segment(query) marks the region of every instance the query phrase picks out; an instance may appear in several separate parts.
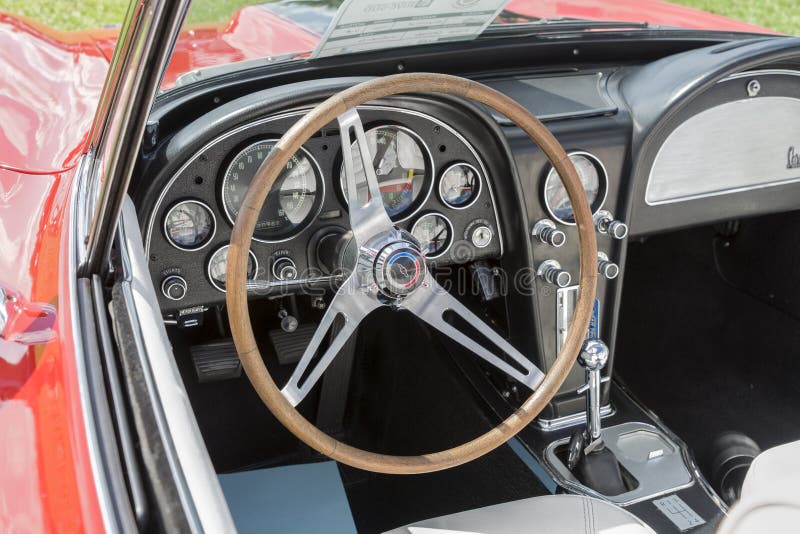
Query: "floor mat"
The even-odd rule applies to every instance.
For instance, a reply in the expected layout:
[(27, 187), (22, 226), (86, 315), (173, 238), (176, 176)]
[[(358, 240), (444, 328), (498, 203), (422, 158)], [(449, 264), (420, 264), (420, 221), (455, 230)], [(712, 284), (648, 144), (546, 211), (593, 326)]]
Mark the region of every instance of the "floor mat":
[(356, 530), (335, 462), (320, 462), (309, 464), (287, 466), (220, 475), (219, 479), (239, 534), (256, 533), (305, 534), (310, 533), (341, 534), (355, 534)]
[(800, 409), (800, 383), (796, 380), (800, 366), (797, 354), (800, 343), (800, 324), (786, 314), (728, 285), (716, 272), (712, 252), (713, 228), (698, 229), (652, 237), (644, 243), (632, 243), (628, 251), (623, 300), (615, 360), (615, 370), (644, 404), (661, 417), (694, 451), (701, 465), (706, 464), (710, 443), (721, 431), (732, 430), (744, 432), (766, 448), (800, 438), (800, 419), (794, 416)]

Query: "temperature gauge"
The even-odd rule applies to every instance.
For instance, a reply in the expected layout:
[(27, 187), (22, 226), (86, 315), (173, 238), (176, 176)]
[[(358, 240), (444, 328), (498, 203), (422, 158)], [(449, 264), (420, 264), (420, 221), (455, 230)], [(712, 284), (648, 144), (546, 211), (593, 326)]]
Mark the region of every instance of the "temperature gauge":
[(453, 230), (451, 222), (443, 215), (438, 213), (430, 213), (423, 216), (415, 222), (411, 230), (412, 235), (416, 238), (420, 245), (423, 256), (429, 259), (438, 257), (444, 254), (449, 248), (452, 243), (453, 235)]
[(442, 175), (439, 184), (439, 194), (442, 202), (451, 207), (457, 209), (465, 208), (472, 204), (478, 197), (480, 189), (480, 175), (474, 167), (466, 163), (461, 162), (453, 165), (447, 168)]

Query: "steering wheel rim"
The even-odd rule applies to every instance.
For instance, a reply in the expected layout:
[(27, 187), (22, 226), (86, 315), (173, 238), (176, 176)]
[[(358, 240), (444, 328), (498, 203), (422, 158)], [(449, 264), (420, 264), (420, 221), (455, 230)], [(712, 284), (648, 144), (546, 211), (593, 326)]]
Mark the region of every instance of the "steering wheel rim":
[[(484, 455), (505, 443), (535, 418), (559, 390), (576, 360), (591, 319), (597, 284), (596, 258), (597, 252), (593, 221), (588, 202), (576, 171), (564, 149), (546, 127), (524, 108), (508, 97), (480, 83), (450, 75), (427, 73), (407, 73), (387, 76), (364, 82), (334, 95), (317, 106), (291, 127), (275, 145), (251, 181), (233, 228), (227, 260), (227, 302), (232, 335), (246, 375), (269, 410), (290, 432), (315, 450), (335, 460), (359, 469), (388, 474), (414, 474), (432, 472), (460, 465)], [(301, 415), (274, 382), (265, 365), (258, 349), (250, 320), (246, 274), (250, 244), (259, 214), (269, 192), (290, 158), (317, 131), (359, 106), (373, 100), (399, 94), (421, 92), (443, 93), (461, 97), (485, 104), (515, 122), (542, 150), (561, 177), (572, 205), (579, 238), (580, 270), (579, 291), (571, 326), (557, 358), (527, 400), (512, 414), (494, 428), (468, 442), (446, 450), (415, 456), (397, 456), (366, 451), (343, 443), (324, 433)], [(350, 142), (349, 136), (342, 143), (343, 147)], [(376, 200), (382, 206), (379, 193)], [(370, 166), (364, 165), (368, 175)]]

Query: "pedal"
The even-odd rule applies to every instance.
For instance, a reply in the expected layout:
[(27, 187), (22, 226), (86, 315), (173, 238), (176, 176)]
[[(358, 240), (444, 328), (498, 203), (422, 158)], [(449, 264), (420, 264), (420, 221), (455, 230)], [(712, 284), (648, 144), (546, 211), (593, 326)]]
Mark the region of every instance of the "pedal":
[(192, 346), (190, 352), (197, 376), (200, 383), (239, 378), (242, 372), (241, 362), (232, 339), (225, 340)]
[(278, 360), (281, 365), (296, 364), (301, 358), (313, 335), (317, 328), (316, 323), (308, 323), (297, 327), (293, 332), (287, 332), (282, 329), (269, 330), (269, 337), (275, 350)]

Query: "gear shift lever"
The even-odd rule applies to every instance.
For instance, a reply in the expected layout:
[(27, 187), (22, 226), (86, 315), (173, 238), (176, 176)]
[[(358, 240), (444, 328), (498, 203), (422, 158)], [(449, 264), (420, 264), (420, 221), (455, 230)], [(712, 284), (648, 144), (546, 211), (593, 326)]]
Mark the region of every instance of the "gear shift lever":
[(601, 430), (601, 385), (606, 379), (601, 378), (601, 372), (608, 360), (610, 350), (600, 339), (587, 339), (584, 344), (578, 359), (579, 364), (585, 368), (586, 384), (577, 391), (586, 393), (586, 412), (587, 422), (585, 431), (579, 431), (574, 434), (569, 446), (568, 466), (584, 485), (604, 495), (616, 495), (623, 493), (626, 489), (618, 463), (612, 452), (604, 446)]
[(608, 360), (609, 350), (605, 343), (598, 339), (589, 339), (584, 343), (578, 359), (579, 364), (585, 368), (586, 384), (583, 389), (588, 390), (586, 395), (587, 437), (589, 441), (588, 447), (594, 448), (593, 444), (598, 440), (602, 440), (601, 433), (601, 382), (601, 372)]

